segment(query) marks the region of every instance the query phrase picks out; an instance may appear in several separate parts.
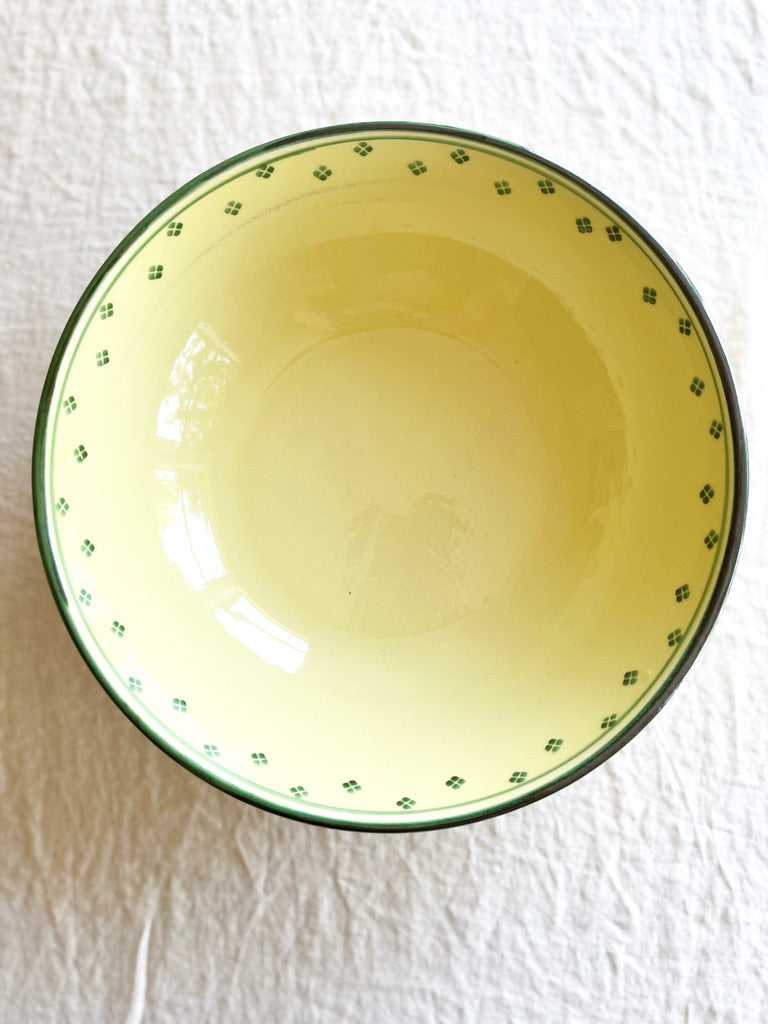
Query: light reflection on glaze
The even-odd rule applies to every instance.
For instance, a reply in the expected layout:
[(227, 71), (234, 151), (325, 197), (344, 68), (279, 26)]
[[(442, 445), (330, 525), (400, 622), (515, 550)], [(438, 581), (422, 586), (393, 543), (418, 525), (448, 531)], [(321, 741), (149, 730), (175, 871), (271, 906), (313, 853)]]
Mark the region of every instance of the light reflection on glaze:
[[(225, 581), (226, 585), (214, 612), (216, 620), (235, 639), (266, 662), (294, 674), (306, 658), (308, 644), (275, 622), (257, 608), (233, 582), (224, 566), (206, 508), (206, 468), (186, 464), (172, 468), (157, 468), (154, 473), (160, 489), (158, 504), (159, 534), (164, 553), (180, 573), (187, 587), (195, 593), (206, 591), (215, 580)], [(156, 435), (161, 444), (161, 461), (177, 463), (182, 452), (185, 461), (190, 451), (202, 449), (208, 442), (218, 400), (239, 360), (208, 325), (200, 324), (192, 333), (173, 365), (157, 416)], [(173, 446), (169, 452), (167, 442)]]
[(228, 609), (220, 608), (215, 611), (216, 619), (230, 634), (265, 661), (294, 674), (305, 660), (309, 646), (305, 641), (289, 632), (270, 619), (255, 607), (245, 596), (241, 595)]
[(217, 547), (210, 522), (204, 512), (201, 491), (183, 487), (176, 472), (172, 470), (156, 470), (156, 476), (163, 486), (164, 498), (158, 509), (161, 544), (166, 555), (180, 572), (189, 589), (201, 592), (212, 580), (226, 576), (226, 572)]
[(189, 337), (173, 365), (158, 412), (156, 432), (158, 438), (182, 444), (203, 445), (208, 438), (218, 397), (240, 359), (219, 337), (208, 324), (199, 324)]

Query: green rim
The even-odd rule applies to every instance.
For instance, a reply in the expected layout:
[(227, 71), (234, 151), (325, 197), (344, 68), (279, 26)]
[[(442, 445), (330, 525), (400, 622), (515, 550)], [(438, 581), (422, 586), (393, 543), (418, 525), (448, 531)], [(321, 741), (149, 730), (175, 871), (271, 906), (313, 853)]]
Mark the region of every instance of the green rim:
[[(572, 173), (527, 150), (500, 139), (451, 127), (403, 122), (366, 122), (327, 127), (282, 138), (243, 152), (207, 170), (177, 190), (141, 220), (109, 256), (82, 295), (67, 322), (52, 359), (41, 396), (34, 435), (32, 474), (34, 514), (38, 542), (49, 585), (71, 637), (94, 675), (118, 706), (154, 743), (189, 770), (216, 787), (254, 805), (286, 817), (334, 828), (381, 832), (418, 831), (448, 827), (491, 817), (538, 800), (579, 779), (611, 756), (639, 732), (662, 708), (698, 655), (720, 611), (734, 573), (745, 524), (748, 477), (746, 439), (735, 388), (726, 356), (695, 288), (679, 266), (636, 221), (612, 200)], [(211, 179), (286, 145), (306, 149), (320, 148), (338, 136), (385, 131), (444, 136), (447, 141), (481, 145), (533, 163), (567, 181), (613, 213), (639, 237), (700, 322), (713, 376), (720, 382), (727, 406), (722, 418), (729, 425), (734, 457), (732, 515), (730, 528), (717, 579), (705, 612), (675, 669), (654, 697), (635, 718), (617, 730), (611, 742), (558, 778), (518, 797), (512, 796), (493, 807), (453, 815), (434, 821), (407, 821), (407, 812), (395, 822), (331, 820), (297, 803), (295, 809), (279, 805), (212, 774), (154, 730), (151, 724), (131, 707), (98, 669), (87, 641), (78, 630), (55, 561), (51, 523), (46, 511), (45, 442), (52, 419), (52, 395), (83, 310), (114, 266), (137, 240), (170, 209)], [(644, 700), (642, 692), (632, 707)]]

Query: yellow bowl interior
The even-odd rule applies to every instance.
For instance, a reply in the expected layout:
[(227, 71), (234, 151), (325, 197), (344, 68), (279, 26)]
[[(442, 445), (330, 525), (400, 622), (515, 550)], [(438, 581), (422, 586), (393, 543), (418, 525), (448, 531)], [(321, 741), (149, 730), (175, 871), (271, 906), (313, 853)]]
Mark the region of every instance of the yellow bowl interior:
[(50, 390), (42, 453), (45, 519), (56, 577), (71, 629), (103, 683), (129, 714), (178, 759), (230, 791), (276, 810), (326, 823), (379, 828), (421, 827), (462, 821), (512, 806), (574, 775), (631, 729), (674, 678), (714, 599), (733, 516), (734, 453), (724, 388), (705, 328), (683, 280), (628, 218), (579, 181), (528, 154), (450, 131), (370, 126), (250, 153), (188, 186), (144, 222), (101, 273), (70, 324)]

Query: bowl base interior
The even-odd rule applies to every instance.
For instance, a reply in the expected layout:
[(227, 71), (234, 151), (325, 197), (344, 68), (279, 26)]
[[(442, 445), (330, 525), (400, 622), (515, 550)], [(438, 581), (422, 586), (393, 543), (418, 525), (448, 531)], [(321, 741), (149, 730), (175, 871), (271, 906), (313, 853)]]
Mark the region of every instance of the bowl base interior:
[[(266, 382), (246, 349), (220, 398), (215, 427), (207, 434), (210, 492), (194, 497), (206, 510), (222, 559), (255, 602), (302, 632), (323, 623), (369, 636), (410, 636), (441, 628), (503, 595), (541, 620), (557, 615), (587, 573), (626, 472), (626, 443), (621, 406), (606, 368), (584, 333), (553, 293), (497, 258), (460, 244), (402, 237), (340, 240), (332, 260), (326, 248), (307, 267), (323, 266), (328, 280), (363, 304), (369, 290), (386, 292), (386, 278), (396, 276), (398, 291), (432, 298), (409, 306), (385, 296), (351, 326), (348, 309), (328, 308), (319, 335), (294, 354), (288, 337), (280, 345), (292, 357)], [(457, 275), (448, 330), (442, 316), (446, 285), (439, 269), (447, 263)], [(318, 288), (316, 273), (292, 279), (298, 295)], [(179, 471), (187, 454), (179, 450)]]

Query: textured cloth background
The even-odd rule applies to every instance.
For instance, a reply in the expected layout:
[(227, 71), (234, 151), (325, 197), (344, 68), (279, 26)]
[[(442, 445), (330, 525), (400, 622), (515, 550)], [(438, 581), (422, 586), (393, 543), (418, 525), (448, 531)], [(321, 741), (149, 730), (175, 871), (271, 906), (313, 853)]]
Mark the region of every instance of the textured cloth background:
[[(757, 1022), (768, 1020), (767, 612), (768, 329), (768, 22), (762, 0), (541, 0), (283, 0), (273, 3), (106, 0), (6, 0), (0, 9), (0, 568), (0, 1022), (97, 1024), (260, 1022), (267, 1024), (426, 1024)], [(625, 205), (678, 258), (700, 290), (730, 357), (748, 424), (752, 466), (750, 522), (736, 580), (711, 640), (673, 700), (652, 725), (604, 767), (550, 799), (490, 822), (437, 833), (385, 836), (347, 834), (286, 821), (241, 804), (191, 776), (148, 742), (113, 705), (83, 665), (61, 622), (43, 576), (32, 527), (29, 464), (34, 416), (47, 365), (68, 314), (106, 255), (150, 208), (199, 171), (256, 143), (313, 126), (379, 117), (448, 123), (510, 138), (572, 169)]]

